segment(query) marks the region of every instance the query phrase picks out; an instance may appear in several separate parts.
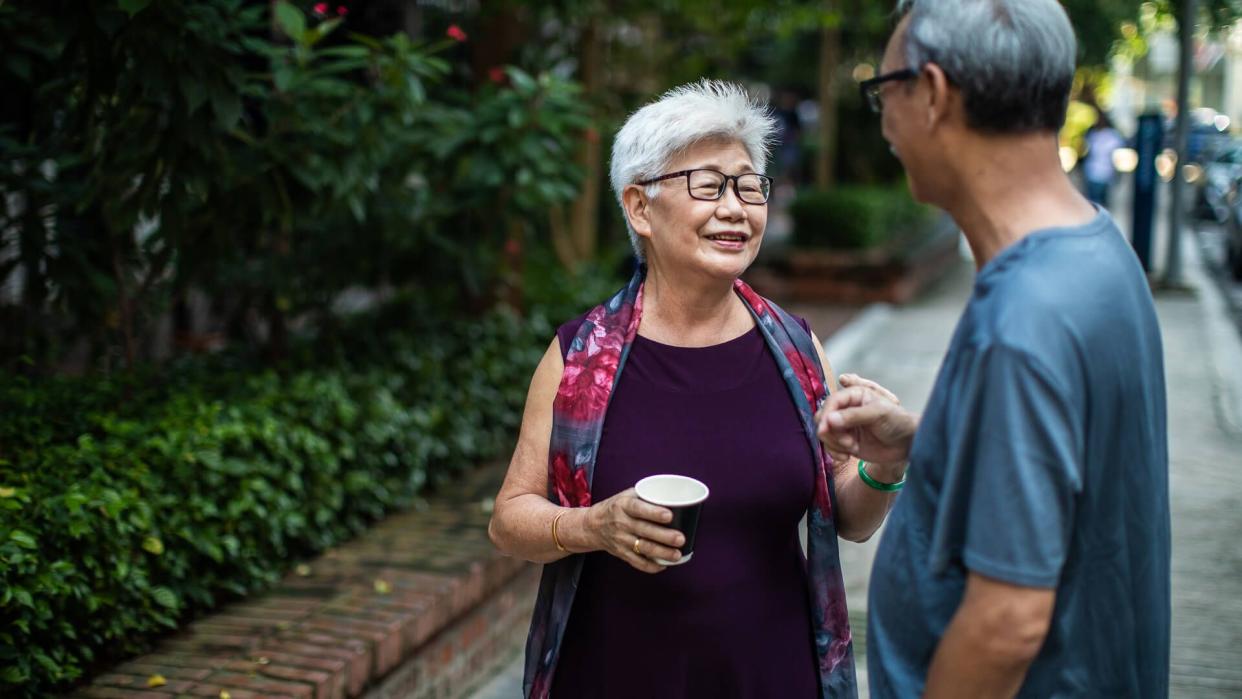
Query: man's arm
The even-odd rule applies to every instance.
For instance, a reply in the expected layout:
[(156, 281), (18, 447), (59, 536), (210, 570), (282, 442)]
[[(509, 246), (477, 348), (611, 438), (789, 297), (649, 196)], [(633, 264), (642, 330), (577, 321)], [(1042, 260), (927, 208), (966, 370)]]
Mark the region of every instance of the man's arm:
[(1037, 655), (1047, 635), (1055, 603), (1055, 590), (1013, 585), (970, 572), (963, 599), (934, 653), (924, 694), (925, 699), (948, 697), (957, 699), (1012, 697), (1019, 691), (1029, 666)]

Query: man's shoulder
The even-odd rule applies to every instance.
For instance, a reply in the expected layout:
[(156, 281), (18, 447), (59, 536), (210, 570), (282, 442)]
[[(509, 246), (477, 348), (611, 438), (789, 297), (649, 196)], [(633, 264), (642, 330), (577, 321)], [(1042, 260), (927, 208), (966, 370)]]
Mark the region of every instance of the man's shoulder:
[(1041, 233), (1022, 243), (1025, 248), (989, 281), (988, 290), (997, 312), (1011, 318), (1018, 317), (1035, 323), (1056, 325), (1059, 320), (1075, 317), (1106, 319), (1110, 308), (1122, 297), (1151, 296), (1146, 280), (1134, 256), (1111, 217), (1102, 216), (1088, 224)]

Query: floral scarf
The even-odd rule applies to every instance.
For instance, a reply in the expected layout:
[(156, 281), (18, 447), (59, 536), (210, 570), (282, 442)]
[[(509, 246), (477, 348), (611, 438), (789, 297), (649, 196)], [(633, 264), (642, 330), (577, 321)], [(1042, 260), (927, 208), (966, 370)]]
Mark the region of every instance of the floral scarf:
[[(816, 466), (814, 497), (808, 511), (808, 562), (813, 628), (822, 698), (857, 697), (856, 677), (834, 518), (835, 497), (830, 467), (831, 461), (817, 438), (813, 414), (827, 394), (822, 366), (810, 335), (791, 316), (738, 279), (733, 287), (750, 311), (777, 363), (798, 411)], [(565, 507), (589, 507), (592, 503), (590, 487), (607, 408), (635, 337), (642, 312), (645, 267), (638, 270), (627, 286), (588, 314), (570, 345), (560, 385), (553, 404), (553, 421), (549, 457), (549, 500)], [(564, 633), (582, 569), (584, 555), (571, 555), (544, 567), (526, 649), (524, 695), (529, 699), (548, 699)]]

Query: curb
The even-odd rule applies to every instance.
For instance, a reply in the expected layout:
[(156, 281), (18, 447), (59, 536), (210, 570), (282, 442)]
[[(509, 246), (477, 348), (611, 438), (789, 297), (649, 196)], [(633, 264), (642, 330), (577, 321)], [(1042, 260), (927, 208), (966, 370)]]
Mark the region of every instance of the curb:
[(1198, 247), (1198, 236), (1184, 236), (1181, 240), (1186, 280), (1197, 292), (1204, 318), (1204, 327), (1212, 373), (1217, 379), (1213, 384), (1213, 396), (1220, 426), (1227, 434), (1242, 435), (1242, 338), (1231, 323), (1227, 304), (1221, 292), (1204, 271), (1202, 257)]
[(535, 566), (497, 553), (486, 534), (490, 510), (485, 504), (504, 478), (504, 464), (496, 461), (463, 474), (450, 490), (429, 494), (418, 506), (386, 516), (357, 537), (296, 568), (271, 590), (219, 607), (159, 641), (154, 651), (122, 662), (78, 689), (73, 696), (159, 699), (173, 695), (243, 699), (294, 697), (309, 699), (426, 699), (464, 696), (524, 641), (539, 575)]
[(848, 367), (856, 362), (859, 354), (874, 333), (890, 319), (894, 313), (892, 305), (885, 303), (874, 303), (866, 306), (853, 318), (826, 339), (823, 345), (825, 354), (838, 374), (849, 371)]

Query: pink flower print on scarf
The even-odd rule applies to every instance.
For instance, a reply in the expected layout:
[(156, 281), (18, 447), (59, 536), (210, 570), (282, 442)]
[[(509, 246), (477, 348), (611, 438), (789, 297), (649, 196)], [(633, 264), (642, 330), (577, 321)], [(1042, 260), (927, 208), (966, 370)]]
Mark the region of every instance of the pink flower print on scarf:
[(584, 468), (571, 469), (568, 457), (562, 452), (556, 452), (552, 458), (552, 468), (555, 490), (559, 503), (563, 507), (589, 507), (591, 503), (591, 498)]

